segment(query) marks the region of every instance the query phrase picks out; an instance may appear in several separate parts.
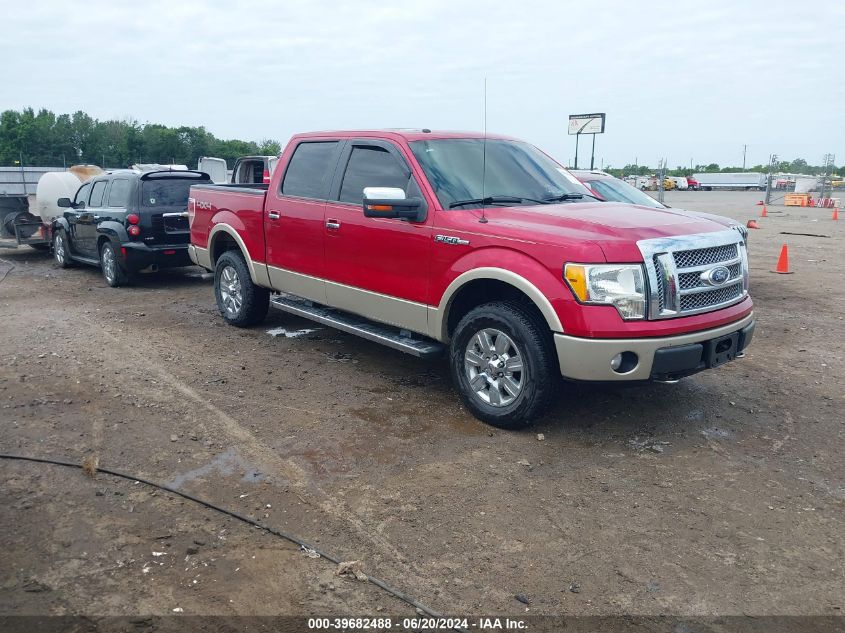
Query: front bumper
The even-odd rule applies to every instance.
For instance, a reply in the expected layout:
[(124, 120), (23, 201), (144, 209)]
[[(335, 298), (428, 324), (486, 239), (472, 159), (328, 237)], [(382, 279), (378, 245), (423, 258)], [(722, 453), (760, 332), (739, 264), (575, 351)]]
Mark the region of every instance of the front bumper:
[(149, 268), (155, 269), (188, 266), (192, 264), (188, 254), (188, 244), (166, 245), (157, 245), (151, 246), (136, 242), (129, 242), (121, 245), (125, 254), (124, 264), (128, 272), (133, 273)]
[[(754, 329), (753, 312), (740, 320), (720, 327), (677, 336), (654, 338), (608, 339), (591, 339), (555, 334), (554, 338), (561, 374), (573, 380), (599, 381), (675, 380), (732, 360), (750, 344)], [(636, 364), (632, 366), (628, 360), (633, 356), (625, 355), (626, 361), (618, 372), (611, 367), (611, 359), (626, 352), (636, 356)]]

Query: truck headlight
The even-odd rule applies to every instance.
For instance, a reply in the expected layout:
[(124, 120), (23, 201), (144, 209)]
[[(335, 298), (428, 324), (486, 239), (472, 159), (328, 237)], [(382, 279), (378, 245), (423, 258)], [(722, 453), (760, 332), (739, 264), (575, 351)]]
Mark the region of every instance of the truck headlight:
[(643, 266), (638, 264), (604, 264), (600, 265), (567, 263), (564, 268), (564, 278), (579, 301), (586, 304), (613, 305), (624, 320), (645, 319), (646, 301)]

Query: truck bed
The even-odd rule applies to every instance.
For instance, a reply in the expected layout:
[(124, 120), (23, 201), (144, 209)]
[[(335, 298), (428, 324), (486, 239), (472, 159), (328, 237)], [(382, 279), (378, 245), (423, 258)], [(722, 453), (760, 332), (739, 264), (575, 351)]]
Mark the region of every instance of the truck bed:
[(242, 235), (247, 244), (251, 258), (260, 261), (264, 260), (264, 245), (263, 212), (268, 185), (260, 184), (205, 184), (191, 186), (189, 197), (189, 204), (191, 243), (200, 248), (207, 248), (208, 237), (213, 224), (225, 223)]

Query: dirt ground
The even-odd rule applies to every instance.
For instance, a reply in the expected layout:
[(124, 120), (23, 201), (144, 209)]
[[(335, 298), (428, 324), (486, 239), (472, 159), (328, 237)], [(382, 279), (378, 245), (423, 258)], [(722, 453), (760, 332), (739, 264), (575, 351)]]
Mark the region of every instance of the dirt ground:
[[(101, 465), (163, 482), (301, 537), (343, 560), (350, 560), (442, 613), (526, 614), (837, 615), (845, 610), (845, 424), (843, 392), (845, 221), (832, 222), (829, 210), (773, 207), (750, 237), (751, 282), (758, 326), (747, 358), (674, 384), (625, 387), (566, 385), (556, 408), (527, 432), (507, 432), (489, 428), (466, 413), (451, 387), (445, 362), (427, 362), (273, 311), (263, 326), (242, 331), (226, 325), (216, 312), (210, 280), (195, 269), (145, 276), (132, 288), (110, 289), (95, 268), (56, 269), (50, 257), (25, 248), (0, 253), (0, 452), (71, 460), (97, 455)], [(52, 466), (0, 460), (0, 615), (43, 614), (261, 614), (408, 615), (414, 610), (369, 583), (335, 575), (331, 562), (306, 556), (296, 546), (195, 504), (133, 482)], [(744, 221), (760, 215), (760, 193), (668, 192), (669, 205), (719, 213)], [(771, 274), (782, 242), (789, 245), (793, 275)]]

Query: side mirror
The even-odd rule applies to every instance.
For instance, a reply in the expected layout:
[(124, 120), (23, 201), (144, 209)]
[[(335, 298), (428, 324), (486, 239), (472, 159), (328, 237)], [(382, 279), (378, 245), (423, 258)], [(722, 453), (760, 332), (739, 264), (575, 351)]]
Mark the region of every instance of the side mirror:
[(423, 200), (419, 198), (406, 198), (404, 190), (390, 187), (366, 187), (363, 191), (363, 206), (364, 216), (372, 218), (403, 219), (421, 222), (424, 218)]
[(57, 206), (61, 208), (72, 208), (73, 204), (70, 198), (62, 197), (57, 200)]

